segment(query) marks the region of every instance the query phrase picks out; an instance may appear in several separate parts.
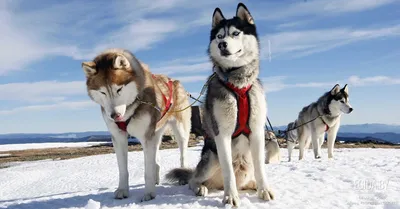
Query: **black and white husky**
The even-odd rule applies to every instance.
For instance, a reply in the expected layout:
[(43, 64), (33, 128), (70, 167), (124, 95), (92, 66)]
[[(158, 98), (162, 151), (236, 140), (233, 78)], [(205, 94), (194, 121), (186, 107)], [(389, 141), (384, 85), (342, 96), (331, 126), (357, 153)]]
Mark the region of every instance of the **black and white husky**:
[(287, 132), (288, 156), (290, 162), (291, 160), (291, 153), (298, 139), (299, 147), (299, 160), (304, 159), (304, 150), (312, 143), (314, 154), (315, 159), (321, 158), (321, 147), (324, 141), (325, 133), (327, 133), (328, 158), (333, 158), (333, 152), (334, 144), (340, 125), (341, 115), (352, 113), (353, 109), (349, 101), (349, 91), (347, 83), (342, 89), (337, 83), (332, 89), (321, 96), (318, 100), (303, 108), (300, 112), (297, 119), (294, 123), (289, 123), (287, 130), (290, 130), (296, 127), (299, 128)]
[(254, 21), (250, 13), (244, 4), (239, 3), (236, 12), (236, 16), (230, 19), (225, 19), (220, 9), (216, 8), (213, 14), (212, 27), (208, 52), (214, 67), (214, 74), (210, 80), (203, 108), (203, 126), (207, 135), (201, 155), (201, 159), (195, 170), (182, 169), (174, 169), (165, 176), (171, 181), (178, 181), (182, 184), (187, 183), (196, 195), (201, 196), (207, 195), (209, 189), (224, 189), (223, 203), (238, 206), (240, 202), (237, 190), (257, 190), (258, 197), (264, 200), (270, 200), (274, 197), (267, 183), (264, 164), (265, 156), (264, 150), (265, 144), (264, 128), (267, 114), (265, 93), (258, 78), (259, 72), (259, 42)]

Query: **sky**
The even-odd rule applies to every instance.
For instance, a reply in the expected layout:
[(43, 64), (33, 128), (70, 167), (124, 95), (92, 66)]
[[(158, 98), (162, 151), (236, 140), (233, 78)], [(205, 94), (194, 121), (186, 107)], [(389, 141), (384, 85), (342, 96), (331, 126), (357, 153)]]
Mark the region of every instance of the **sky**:
[[(207, 53), (212, 14), (216, 7), (220, 7), (225, 17), (233, 17), (239, 1), (227, 0), (204, 0), (200, 1), (178, 0), (138, 0), (102, 1), (2, 0), (0, 4), (0, 77), (0, 133), (51, 133), (91, 131), (104, 131), (106, 127), (100, 113), (100, 107), (88, 98), (85, 83), (85, 77), (81, 67), (81, 62), (91, 60), (100, 52), (108, 48), (124, 48), (130, 50), (142, 61), (148, 64), (152, 72), (165, 74), (181, 81), (189, 93), (198, 94), (207, 77), (212, 72)], [(382, 123), (389, 124), (400, 124), (400, 96), (400, 0), (271, 0), (265, 1), (243, 0), (253, 16), (257, 27), (261, 50), (261, 70), (260, 76), (266, 92), (269, 118), (274, 125), (285, 125), (295, 119), (301, 109), (317, 99), (337, 83), (349, 86), (350, 100), (354, 110), (351, 114), (342, 116), (342, 124)]]

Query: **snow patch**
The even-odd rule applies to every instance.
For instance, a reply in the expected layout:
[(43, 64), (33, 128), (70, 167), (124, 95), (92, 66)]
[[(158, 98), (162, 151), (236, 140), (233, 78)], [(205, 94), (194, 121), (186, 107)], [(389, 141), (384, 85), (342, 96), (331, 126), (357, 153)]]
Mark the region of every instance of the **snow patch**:
[[(111, 209), (144, 208), (164, 209), (181, 208), (189, 209), (204, 208), (225, 208), (222, 204), (223, 191), (209, 191), (208, 197), (196, 197), (187, 185), (179, 186), (165, 183), (164, 176), (170, 169), (179, 167), (179, 149), (160, 150), (160, 170), (161, 184), (157, 186), (155, 199), (147, 202), (139, 202), (144, 192), (144, 161), (142, 152), (128, 152), (130, 196), (126, 199), (119, 200), (113, 199), (113, 194), (118, 184), (118, 168), (115, 153), (64, 160), (23, 163), (13, 167), (4, 168), (0, 170), (0, 208), (19, 209), (30, 209), (34, 208), (47, 209), (57, 208), (76, 209), (94, 208)], [(335, 160), (326, 159), (327, 149), (322, 150), (322, 159), (314, 160), (312, 150), (307, 150), (304, 162), (296, 160), (287, 163), (287, 150), (282, 148), (282, 164), (265, 164), (268, 182), (277, 199), (267, 202), (258, 199), (254, 191), (248, 191), (240, 192), (241, 208), (283, 208), (309, 209), (332, 208), (338, 209), (359, 208), (386, 208), (391, 209), (400, 207), (398, 196), (400, 189), (400, 157), (397, 149), (370, 149), (358, 148), (356, 149), (335, 149)], [(189, 167), (194, 168), (200, 159), (201, 146), (197, 146), (188, 149), (187, 156)], [(294, 150), (294, 160), (298, 156), (298, 151)]]

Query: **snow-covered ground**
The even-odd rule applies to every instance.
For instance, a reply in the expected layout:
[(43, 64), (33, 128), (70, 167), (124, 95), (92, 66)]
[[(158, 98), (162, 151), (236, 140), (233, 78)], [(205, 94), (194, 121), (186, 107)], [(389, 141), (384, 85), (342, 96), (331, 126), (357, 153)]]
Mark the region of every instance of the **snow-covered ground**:
[(88, 147), (106, 143), (110, 143), (108, 142), (65, 142), (61, 143), (56, 142), (52, 143), (37, 143), (17, 144), (6, 144), (0, 145), (0, 152), (7, 151), (23, 150), (32, 149), (38, 149), (51, 148), (70, 147)]
[[(113, 192), (118, 183), (118, 175), (115, 154), (109, 154), (57, 161), (43, 161), (17, 164), (8, 168), (0, 169), (0, 208), (21, 209), (88, 208), (92, 209), (105, 208), (186, 208), (190, 209), (201, 208), (222, 208), (222, 191), (210, 191), (208, 197), (195, 197), (187, 186), (179, 186), (163, 183), (157, 187), (157, 195), (155, 199), (149, 202), (139, 203), (144, 191), (143, 164), (143, 152), (129, 152), (130, 188), (130, 198), (122, 200), (113, 200)], [(323, 159), (317, 160), (313, 159), (311, 150), (309, 150), (304, 161), (287, 162), (287, 149), (282, 149), (284, 163), (278, 164), (270, 164), (265, 166), (270, 184), (277, 198), (270, 202), (263, 202), (256, 197), (255, 192), (240, 192), (241, 208), (305, 208), (309, 209), (318, 208), (382, 208), (389, 209), (400, 208), (400, 151), (393, 149), (335, 149), (336, 160), (326, 160), (326, 150), (323, 150)], [(167, 171), (179, 165), (179, 153), (177, 149), (161, 150), (161, 176), (163, 177)], [(191, 168), (195, 166), (199, 158), (201, 147), (197, 146), (189, 149), (188, 157)], [(298, 149), (293, 154), (298, 155)]]

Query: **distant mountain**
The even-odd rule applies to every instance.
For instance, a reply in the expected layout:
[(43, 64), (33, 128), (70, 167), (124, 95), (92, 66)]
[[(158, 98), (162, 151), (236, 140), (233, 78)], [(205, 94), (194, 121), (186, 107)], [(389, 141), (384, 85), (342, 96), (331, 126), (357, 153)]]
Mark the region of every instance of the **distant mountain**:
[[(110, 141), (110, 135), (108, 131), (90, 131), (86, 132), (80, 132), (58, 133), (30, 134), (31, 133), (19, 134), (0, 134), (0, 144), (15, 144), (28, 143), (61, 142), (76, 142), (99, 141)], [(386, 141), (397, 144), (400, 144), (400, 125), (372, 124), (361, 124), (357, 125), (342, 125), (339, 130), (338, 137), (350, 138), (361, 141), (367, 138), (373, 138), (373, 139)], [(287, 126), (279, 126), (274, 128), (275, 131), (280, 130), (285, 130)]]
[(400, 144), (400, 134), (396, 133), (392, 133), (388, 132), (390, 133), (338, 133), (339, 138), (340, 137), (355, 138), (372, 138), (379, 139), (392, 143), (396, 144)]
[(27, 138), (81, 138), (96, 135), (110, 135), (108, 131), (89, 131), (87, 132), (78, 132), (58, 133), (45, 133), (41, 134), (31, 133), (26, 133), (6, 134), (0, 134), (0, 140), (3, 139), (8, 139)]
[[(370, 123), (372, 124), (366, 124), (346, 125), (342, 125), (339, 130), (340, 133), (389, 133), (389, 132), (393, 133), (400, 134), (400, 125), (391, 125), (375, 123)], [(287, 129), (285, 124), (284, 126), (280, 126), (274, 127), (274, 129), (281, 130)]]

